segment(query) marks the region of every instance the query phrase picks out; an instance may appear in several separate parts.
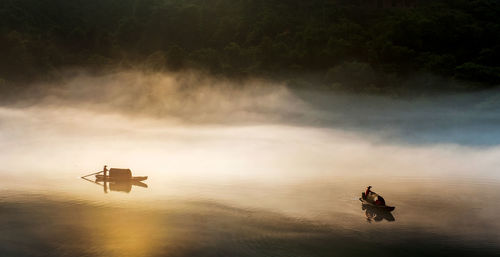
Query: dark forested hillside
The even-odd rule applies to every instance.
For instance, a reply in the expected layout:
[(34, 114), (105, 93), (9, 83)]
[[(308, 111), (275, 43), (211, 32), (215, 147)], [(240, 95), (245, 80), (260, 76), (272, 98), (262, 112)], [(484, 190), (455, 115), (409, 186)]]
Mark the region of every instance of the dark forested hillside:
[(364, 1), (302, 0), (46, 0), (0, 0), (0, 83), (50, 78), (62, 68), (79, 67), (99, 70), (114, 67), (140, 66), (155, 69), (179, 70), (185, 68), (201, 69), (227, 76), (272, 76), (278, 74), (316, 74), (325, 85), (357, 77), (351, 86), (361, 88), (378, 83), (383, 84), (379, 74), (386, 74), (382, 77), (401, 77), (412, 73), (425, 71), (448, 77), (478, 82), (486, 86), (500, 84), (500, 0), (455, 0), (415, 1), (417, 6), (407, 7), (376, 6)]

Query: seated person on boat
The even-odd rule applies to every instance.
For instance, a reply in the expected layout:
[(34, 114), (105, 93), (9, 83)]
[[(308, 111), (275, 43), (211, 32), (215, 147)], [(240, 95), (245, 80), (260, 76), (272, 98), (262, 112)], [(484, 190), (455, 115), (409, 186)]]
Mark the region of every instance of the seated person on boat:
[(376, 205), (385, 205), (385, 200), (379, 195), (374, 192), (371, 191), (371, 187), (373, 186), (368, 186), (365, 193), (362, 196), (363, 199)]

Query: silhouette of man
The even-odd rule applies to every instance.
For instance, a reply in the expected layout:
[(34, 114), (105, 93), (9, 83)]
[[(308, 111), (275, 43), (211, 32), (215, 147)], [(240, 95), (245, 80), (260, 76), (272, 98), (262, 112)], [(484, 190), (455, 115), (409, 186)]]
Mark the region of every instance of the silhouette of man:
[(107, 165), (104, 165), (103, 171), (104, 179), (106, 179), (108, 168), (107, 170)]
[(370, 192), (371, 194), (371, 190), (370, 190), (372, 186), (368, 186), (365, 193), (365, 198), (367, 198), (369, 194)]

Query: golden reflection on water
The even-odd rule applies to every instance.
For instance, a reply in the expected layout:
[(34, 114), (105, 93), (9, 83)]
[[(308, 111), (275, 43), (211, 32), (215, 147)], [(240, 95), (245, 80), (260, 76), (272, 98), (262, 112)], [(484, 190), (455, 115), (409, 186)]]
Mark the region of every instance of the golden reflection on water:
[[(74, 197), (45, 194), (42, 198), (27, 195), (17, 199), (7, 192), (2, 191), (0, 219), (16, 225), (15, 232), (8, 232), (10, 245), (21, 246), (23, 241), (41, 240), (33, 234), (43, 236), (43, 242), (48, 241), (61, 252), (94, 256), (201, 256), (208, 251), (221, 254), (236, 250), (235, 254), (266, 249), (266, 245), (272, 247), (283, 247), (291, 251), (299, 246), (313, 245), (315, 241), (336, 243), (350, 238), (348, 245), (336, 245), (333, 249), (354, 247), (361, 242), (366, 244), (387, 243), (404, 244), (416, 238), (421, 248), (423, 243), (420, 236), (432, 243), (453, 240), (462, 247), (469, 244), (494, 247), (500, 243), (498, 239), (499, 224), (497, 217), (498, 207), (490, 203), (498, 201), (499, 191), (496, 185), (438, 181), (427, 181), (425, 186), (419, 181), (404, 180), (385, 182), (377, 181), (374, 190), (384, 195), (388, 204), (396, 206), (394, 222), (368, 223), (357, 197), (361, 191), (357, 181), (327, 182), (311, 184), (300, 184), (276, 185), (272, 188), (256, 184), (246, 185), (253, 190), (236, 185), (214, 185), (197, 198), (185, 198), (181, 195), (142, 199), (132, 193), (96, 194), (101, 200), (78, 199)], [(401, 183), (405, 184), (409, 190), (402, 190)], [(483, 197), (476, 199), (470, 199), (481, 193)], [(291, 245), (279, 245), (287, 242), (296, 242)], [(404, 247), (415, 247), (410, 244)], [(468, 200), (467, 205), (461, 203)], [(467, 187), (465, 191), (459, 189)]]
[[(132, 215), (124, 213), (127, 210), (117, 210), (113, 212), (107, 212), (105, 216), (93, 217), (87, 221), (94, 225), (89, 227), (87, 236), (94, 239), (93, 247), (98, 248), (100, 253), (104, 256), (147, 256), (155, 251), (155, 246), (159, 245), (151, 235), (156, 234), (157, 226), (157, 222), (155, 222), (155, 217), (149, 217), (141, 215)], [(168, 232), (165, 235), (165, 242), (168, 242)]]

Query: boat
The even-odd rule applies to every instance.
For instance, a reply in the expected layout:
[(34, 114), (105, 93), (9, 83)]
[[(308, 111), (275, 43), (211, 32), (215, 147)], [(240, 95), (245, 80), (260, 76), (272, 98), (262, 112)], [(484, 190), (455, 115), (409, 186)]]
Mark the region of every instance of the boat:
[[(372, 191), (369, 191), (369, 193), (366, 197), (365, 192), (362, 192), (361, 196), (359, 199), (362, 204), (362, 210), (364, 210), (368, 222), (374, 221), (377, 222), (384, 220), (391, 222), (395, 221), (394, 216), (390, 213), (396, 208), (393, 206), (387, 206), (383, 197)], [(370, 186), (368, 189), (372, 188)]]
[(148, 176), (138, 176), (127, 178), (116, 177), (108, 176), (104, 177), (104, 175), (95, 175), (97, 181), (102, 181), (107, 180), (108, 182), (119, 181), (135, 181), (137, 182), (147, 180)]
[(383, 197), (374, 192), (370, 191), (367, 197), (363, 191), (359, 199), (362, 203), (362, 204), (372, 208), (376, 208), (382, 210), (389, 211), (389, 212), (394, 210), (396, 208), (393, 206), (387, 206)]
[(384, 210), (390, 212), (394, 210), (396, 208), (393, 206), (381, 205), (377, 205), (362, 198), (359, 198), (359, 199), (362, 203), (364, 207), (375, 208), (380, 210)]
[[(132, 190), (132, 186), (136, 186), (146, 188), (148, 188), (148, 185), (142, 182), (148, 178), (147, 176), (132, 176), (132, 173), (130, 169), (111, 168), (106, 176), (102, 175), (103, 171), (98, 172), (89, 174), (81, 177), (83, 179), (103, 187), (105, 193), (108, 193), (108, 187), (110, 191), (124, 192), (128, 193)], [(95, 180), (88, 179), (87, 177), (93, 176), (95, 174)], [(106, 169), (106, 166), (103, 168)]]

